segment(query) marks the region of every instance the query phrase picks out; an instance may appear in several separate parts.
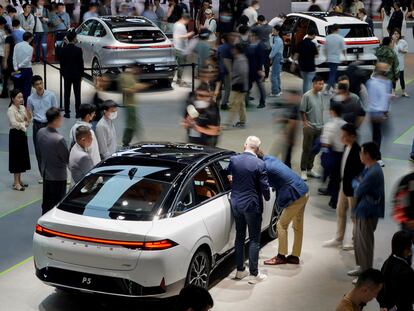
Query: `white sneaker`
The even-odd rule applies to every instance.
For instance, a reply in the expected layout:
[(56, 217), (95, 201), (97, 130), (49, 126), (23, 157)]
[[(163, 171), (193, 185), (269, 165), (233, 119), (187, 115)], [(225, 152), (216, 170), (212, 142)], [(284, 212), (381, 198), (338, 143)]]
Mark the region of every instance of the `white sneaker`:
[(358, 280), (358, 278), (355, 278), (352, 280), (352, 284), (355, 285), (357, 284)]
[(344, 251), (350, 251), (354, 250), (354, 245), (351, 241), (351, 243), (344, 244), (342, 248)]
[(263, 275), (259, 270), (259, 272), (257, 276), (250, 275), (249, 278), (248, 283), (251, 284), (256, 284), (260, 282), (264, 281), (268, 278), (267, 277), (264, 273)]
[(378, 160), (377, 162), (381, 167), (385, 167), (385, 163), (381, 160)]
[(359, 266), (357, 269), (351, 270), (347, 272), (348, 277), (349, 276), (358, 277), (362, 272), (361, 268)]
[(339, 241), (336, 238), (323, 242), (322, 246), (325, 247), (341, 247), (342, 245), (342, 241)]
[(247, 269), (243, 271), (237, 271), (235, 277), (236, 280), (241, 280), (248, 276), (249, 275), (249, 271), (248, 273)]
[(43, 179), (39, 179), (38, 182), (39, 184), (43, 184)]
[(308, 179), (308, 176), (306, 171), (302, 171), (301, 174), (301, 179), (305, 181), (309, 180)]
[(308, 177), (319, 178), (321, 177), (318, 173), (313, 170), (308, 170), (307, 173)]

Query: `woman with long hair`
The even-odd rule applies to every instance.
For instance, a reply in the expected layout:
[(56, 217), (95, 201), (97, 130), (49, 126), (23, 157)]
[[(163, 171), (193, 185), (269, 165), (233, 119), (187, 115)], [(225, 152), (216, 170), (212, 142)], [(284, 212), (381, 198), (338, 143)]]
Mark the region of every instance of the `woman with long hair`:
[[(394, 50), (397, 55), (399, 63), (399, 72), (400, 70), (399, 79), (402, 91), (402, 96), (405, 97), (409, 97), (405, 90), (404, 69), (405, 56), (408, 52), (408, 43), (404, 40), (400, 30), (397, 28), (398, 29), (394, 29), (392, 36), (393, 43), (394, 47)], [(396, 82), (393, 86), (394, 90), (396, 87)]]
[(9, 138), (9, 169), (10, 173), (14, 174), (14, 178), (13, 189), (17, 191), (24, 191), (28, 185), (23, 183), (21, 179), (21, 174), (31, 169), (28, 146), (27, 135), (27, 131), (31, 118), (30, 114), (23, 105), (23, 93), (19, 90), (15, 89), (11, 91), (11, 101), (7, 113), (10, 125)]

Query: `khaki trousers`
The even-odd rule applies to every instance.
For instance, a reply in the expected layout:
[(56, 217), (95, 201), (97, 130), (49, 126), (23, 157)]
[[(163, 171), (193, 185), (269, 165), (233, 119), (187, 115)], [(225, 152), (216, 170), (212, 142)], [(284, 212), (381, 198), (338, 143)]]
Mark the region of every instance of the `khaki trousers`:
[(302, 246), (303, 234), (304, 212), (305, 207), (309, 197), (309, 192), (307, 194), (295, 201), (290, 205), (283, 210), (281, 215), (277, 224), (277, 229), (279, 242), (279, 246), (278, 253), (282, 255), (287, 255), (288, 251), (288, 226), (292, 221), (292, 226), (294, 233), (294, 240), (292, 252), (292, 256), (300, 257)]
[(246, 122), (246, 109), (244, 101), (245, 99), (245, 92), (240, 92), (231, 90), (229, 100), (230, 105), (230, 109), (228, 117), (226, 124), (231, 126), (233, 123), (236, 116), (239, 115), (239, 122), (245, 124)]
[[(345, 195), (343, 191), (342, 185), (341, 183), (338, 199), (336, 211), (337, 217), (337, 232), (336, 237), (337, 241), (343, 241), (344, 239), (346, 229), (348, 208), (350, 210), (352, 215), (352, 210), (355, 206), (355, 201), (354, 197), (349, 197)], [(354, 227), (353, 229), (352, 240), (354, 240)], [(355, 222), (354, 218), (351, 216), (353, 223)]]

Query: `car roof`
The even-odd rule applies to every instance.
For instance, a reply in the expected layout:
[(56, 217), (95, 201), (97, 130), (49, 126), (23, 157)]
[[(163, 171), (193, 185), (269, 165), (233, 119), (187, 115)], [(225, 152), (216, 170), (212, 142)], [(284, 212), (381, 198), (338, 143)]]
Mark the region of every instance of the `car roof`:
[(213, 155), (231, 155), (235, 152), (224, 149), (193, 144), (183, 143), (159, 142), (145, 142), (137, 144), (119, 152), (110, 158), (104, 161), (100, 166), (121, 165), (140, 165), (141, 162), (153, 161), (159, 164), (165, 163), (167, 165), (172, 165), (177, 166), (183, 169), (188, 166), (195, 164)]
[(154, 27), (153, 23), (146, 18), (142, 16), (132, 16), (134, 17), (126, 16), (101, 16), (97, 18), (99, 19), (106, 23), (111, 29), (116, 28), (137, 27)]
[(339, 13), (331, 12), (304, 12), (300, 13), (291, 13), (286, 16), (298, 16), (302, 17), (307, 18), (317, 23), (322, 24), (328, 25), (339, 24), (339, 25), (344, 24), (361, 24), (367, 25), (367, 23), (362, 21), (355, 17)]

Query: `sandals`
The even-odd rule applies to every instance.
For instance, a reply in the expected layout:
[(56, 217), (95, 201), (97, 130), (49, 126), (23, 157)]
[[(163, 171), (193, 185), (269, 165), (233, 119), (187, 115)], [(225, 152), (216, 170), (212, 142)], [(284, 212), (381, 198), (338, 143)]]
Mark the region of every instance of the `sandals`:
[(18, 184), (19, 185), (13, 185), (13, 190), (20, 191), (24, 191), (25, 189), (22, 185)]

